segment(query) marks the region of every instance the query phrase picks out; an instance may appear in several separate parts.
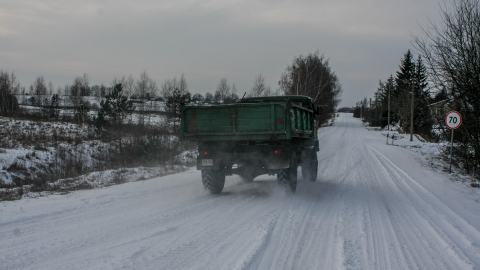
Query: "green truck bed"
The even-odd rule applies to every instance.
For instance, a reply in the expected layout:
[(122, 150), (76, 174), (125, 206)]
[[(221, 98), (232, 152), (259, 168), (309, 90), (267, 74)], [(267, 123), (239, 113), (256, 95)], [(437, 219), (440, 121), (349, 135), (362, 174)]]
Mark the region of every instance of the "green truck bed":
[(245, 181), (250, 183), (256, 176), (264, 174), (277, 175), (277, 180), (280, 185), (286, 188), (287, 192), (294, 192), (297, 184), (297, 166), (302, 166), (303, 178), (309, 181), (315, 181), (317, 177), (318, 165), (317, 153), (319, 149), (318, 141), (316, 134), (315, 115), (321, 114), (321, 107), (315, 105), (309, 97), (301, 96), (276, 96), (270, 97), (244, 98), (233, 104), (205, 106), (181, 106), (181, 117), (180, 140), (196, 142), (198, 146), (197, 169), (202, 171), (202, 182), (204, 187), (213, 193), (219, 193), (223, 190), (225, 182), (225, 176), (235, 174)]
[(180, 139), (190, 141), (212, 141), (225, 140), (229, 141), (242, 140), (256, 141), (269, 140), (288, 140), (295, 137), (304, 138), (308, 138), (312, 136), (314, 127), (314, 116), (313, 111), (301, 106), (301, 102), (291, 102), (291, 100), (272, 100), (271, 102), (251, 103), (239, 103), (223, 105), (205, 106), (182, 106), (181, 110), (182, 118)]

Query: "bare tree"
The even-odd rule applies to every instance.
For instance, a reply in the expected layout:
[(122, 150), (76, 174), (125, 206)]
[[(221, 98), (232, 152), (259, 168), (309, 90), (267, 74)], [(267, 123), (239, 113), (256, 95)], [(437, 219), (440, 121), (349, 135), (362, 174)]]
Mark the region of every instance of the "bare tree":
[(224, 101), (225, 99), (226, 98), (230, 96), (230, 87), (227, 82), (227, 80), (226, 78), (222, 78), (217, 86), (217, 89), (214, 95), (215, 102), (216, 101)]
[(45, 82), (45, 80), (43, 76), (38, 76), (40, 77), (37, 77), (32, 86), (33, 86), (33, 94), (36, 95), (40, 96), (41, 95), (46, 95), (47, 91), (47, 86)]
[(115, 76), (112, 81), (111, 84), (111, 85), (113, 88), (118, 84), (122, 84), (123, 87), (123, 85), (125, 80), (125, 76), (122, 76), (122, 78), (117, 78), (119, 77)]
[(18, 95), (20, 92), (21, 88), (22, 88), (20, 83), (17, 79), (13, 71), (10, 76), (11, 83), (12, 85), (12, 91), (14, 95)]
[(178, 88), (180, 92), (180, 95), (183, 96), (187, 94), (188, 91), (189, 93), (188, 86), (188, 85), (185, 78), (183, 73), (182, 73), (178, 82)]
[(156, 83), (157, 82), (152, 79), (150, 79), (148, 83), (148, 91), (150, 98), (152, 98), (156, 96), (159, 90), (159, 89)]
[(233, 100), (236, 96), (238, 99), (237, 93), (237, 89), (234, 83), (233, 82), (231, 92), (232, 98)]
[(147, 73), (145, 69), (140, 75), (139, 79), (137, 81), (135, 89), (136, 93), (143, 99), (148, 99), (150, 98), (151, 84), (151, 79)]
[(74, 80), (73, 85), (69, 87), (70, 100), (72, 103), (74, 107), (78, 107), (82, 100), (81, 94), (83, 85), (83, 81), (82, 77), (76, 77)]
[[(130, 97), (136, 90), (137, 85), (135, 84), (135, 80), (132, 75), (127, 76), (129, 77), (122, 76), (121, 78), (115, 77), (114, 78), (111, 83), (111, 87), (114, 88), (117, 84), (121, 84), (123, 89), (122, 91), (125, 96)], [(145, 69), (144, 74), (149, 80), (149, 77)]]
[[(145, 70), (140, 74), (140, 76), (136, 83), (135, 88), (135, 92), (139, 97), (141, 99), (150, 99), (150, 90), (152, 86), (152, 81), (147, 73), (145, 68)], [(140, 105), (139, 103), (139, 109), (141, 112), (139, 120), (140, 124), (144, 125), (144, 118), (145, 108), (145, 104), (141, 103)]]
[(47, 91), (47, 86), (45, 82), (45, 80), (43, 76), (38, 76), (31, 87), (31, 91), (34, 96), (32, 100), (32, 105), (35, 105), (40, 106), (43, 98), (43, 95), (46, 95)]
[(342, 89), (338, 78), (329, 66), (329, 60), (325, 59), (323, 55), (320, 56), (318, 51), (314, 53), (304, 56), (295, 57), (291, 66), (289, 66), (281, 76), (279, 83), (280, 90), (286, 95), (304, 95), (312, 98), (315, 104), (324, 106), (323, 113), (318, 119), (321, 123), (327, 121), (334, 112), (336, 107), (340, 101), (340, 96)]
[(87, 74), (85, 72), (83, 77), (81, 77), (81, 83), (80, 94), (82, 97), (85, 96), (90, 96), (89, 78)]
[(151, 99), (150, 104), (150, 111), (148, 120), (149, 124), (151, 123), (150, 120), (151, 113), (154, 111), (153, 104), (154, 106), (154, 102), (153, 98), (156, 96), (159, 89), (156, 83), (153, 79), (150, 79), (148, 83), (148, 94)]
[(254, 84), (249, 94), (249, 97), (256, 97), (265, 96), (269, 96), (272, 94), (271, 91), (270, 86), (267, 86), (265, 83), (265, 77), (263, 77), (260, 73), (255, 79)]
[(177, 80), (176, 76), (172, 79), (166, 79), (164, 83), (161, 88), (161, 94), (166, 98), (168, 98), (172, 96), (174, 91), (178, 89), (181, 97), (185, 96), (189, 91), (187, 82), (183, 73), (181, 75), (179, 80)]
[(451, 0), (452, 8), (447, 8), (445, 2), (441, 9), (442, 21), (438, 25), (433, 23), (429, 28), (424, 28), (422, 37), (413, 36), (412, 44), (422, 55), (425, 60), (429, 79), (434, 89), (447, 89), (451, 109), (458, 111), (462, 114), (462, 125), (455, 133), (457, 142), (464, 148), (458, 151), (463, 160), (464, 166), (467, 172), (478, 167), (480, 160), (480, 110), (480, 100), (477, 95), (480, 88), (480, 6), (479, 0)]
[(75, 117), (78, 121), (82, 121), (82, 124), (85, 120), (89, 109), (86, 102), (84, 100), (83, 96), (89, 96), (90, 94), (89, 80), (88, 75), (84, 73), (83, 77), (78, 76), (74, 79), (74, 83), (70, 88), (70, 100), (72, 103), (75, 110)]
[(49, 95), (53, 95), (54, 90), (54, 86), (52, 82), (49, 82), (48, 88), (49, 90)]
[(129, 97), (134, 93), (135, 87), (135, 81), (132, 75), (129, 75), (124, 81), (123, 86), (123, 90), (126, 96)]
[(173, 92), (177, 87), (178, 89), (178, 85), (176, 77), (172, 78), (174, 79), (167, 79), (165, 80), (163, 85), (162, 86), (161, 92), (162, 96), (168, 99), (171, 95), (172, 97)]
[(100, 86), (100, 97), (105, 97), (108, 93), (107, 94), (108, 90), (107, 88), (103, 83), (102, 81), (102, 84)]

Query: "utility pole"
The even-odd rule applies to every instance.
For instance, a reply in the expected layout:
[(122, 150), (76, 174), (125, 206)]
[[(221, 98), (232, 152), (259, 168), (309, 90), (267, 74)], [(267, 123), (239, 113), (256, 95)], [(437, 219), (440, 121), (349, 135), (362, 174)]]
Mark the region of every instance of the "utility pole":
[(390, 130), (390, 82), (388, 85), (388, 130)]
[(377, 102), (378, 98), (378, 94), (379, 93), (375, 92), (375, 126), (378, 126), (378, 101)]
[(363, 102), (359, 103), (361, 104), (361, 110), (360, 119), (364, 120), (363, 119)]
[(370, 98), (369, 111), (369, 116), (368, 116), (370, 121), (371, 121), (372, 115), (372, 98)]
[(416, 78), (414, 78), (412, 84), (412, 86), (411, 91), (412, 89), (411, 96), (411, 120), (410, 131), (411, 135), (410, 137), (410, 141), (413, 141), (413, 128), (414, 110), (414, 88), (416, 80)]

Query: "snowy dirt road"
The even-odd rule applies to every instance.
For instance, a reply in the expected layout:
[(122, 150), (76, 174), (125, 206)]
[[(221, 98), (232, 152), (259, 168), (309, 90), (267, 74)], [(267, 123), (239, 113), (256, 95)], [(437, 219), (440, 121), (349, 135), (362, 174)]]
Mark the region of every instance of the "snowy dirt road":
[(368, 131), (350, 114), (341, 114), (334, 125), (320, 131), (319, 173), (317, 182), (299, 181), (296, 194), (288, 196), (278, 188), (274, 177), (260, 176), (252, 183), (243, 183), (236, 177), (227, 177), (226, 186), (222, 195), (210, 195), (203, 190), (199, 172), (194, 170), (141, 182), (129, 183), (102, 189), (75, 192), (65, 196), (54, 196), (0, 203), (0, 269), (480, 269), (480, 219), (478, 191), (448, 179), (448, 175), (437, 173), (422, 164), (421, 157), (407, 149), (386, 145), (378, 133)]

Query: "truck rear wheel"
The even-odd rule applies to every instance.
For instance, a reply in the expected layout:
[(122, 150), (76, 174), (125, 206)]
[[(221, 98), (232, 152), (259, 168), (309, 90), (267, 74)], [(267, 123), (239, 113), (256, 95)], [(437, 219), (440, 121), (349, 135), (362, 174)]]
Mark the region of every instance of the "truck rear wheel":
[(225, 174), (223, 170), (202, 170), (202, 181), (204, 188), (209, 190), (212, 194), (216, 194), (221, 193), (224, 187), (225, 181)]
[(297, 181), (297, 167), (296, 156), (297, 155), (293, 154), (290, 161), (290, 167), (286, 169), (281, 169), (277, 174), (277, 180), (279, 185), (285, 188), (288, 193), (293, 193), (296, 191)]
[(302, 175), (304, 180), (307, 180), (313, 182), (317, 180), (318, 166), (318, 161), (317, 156), (315, 151), (308, 151), (306, 155), (306, 160), (303, 161), (302, 168)]

